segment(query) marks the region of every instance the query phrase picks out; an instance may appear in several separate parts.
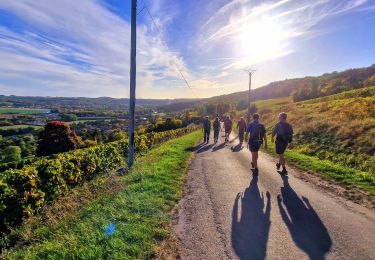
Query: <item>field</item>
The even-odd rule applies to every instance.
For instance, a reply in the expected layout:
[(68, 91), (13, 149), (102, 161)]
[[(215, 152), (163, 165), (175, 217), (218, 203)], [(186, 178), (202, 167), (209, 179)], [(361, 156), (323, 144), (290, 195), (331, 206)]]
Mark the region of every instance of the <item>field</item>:
[(44, 216), (40, 216), (30, 220), (22, 229), (18, 231), (23, 240), (24, 247), (5, 253), (4, 258), (9, 259), (80, 259), (84, 258), (97, 259), (150, 259), (162, 253), (163, 249), (160, 248), (160, 241), (167, 239), (170, 233), (171, 211), (181, 197), (185, 173), (191, 153), (188, 148), (192, 147), (202, 136), (200, 130), (170, 141), (152, 150), (144, 156), (139, 158), (135, 166), (129, 174), (121, 177), (114, 174), (104, 175), (85, 185), (71, 191), (68, 196), (56, 202), (49, 208)]
[(5, 130), (18, 129), (22, 129), (31, 127), (35, 129), (36, 130), (41, 129), (42, 127), (42, 126), (26, 125), (13, 125), (11, 126), (0, 126), (0, 130)]
[(50, 111), (51, 110), (45, 109), (36, 109), (20, 108), (16, 108), (0, 107), (0, 114), (23, 114), (27, 115), (36, 114), (46, 113)]

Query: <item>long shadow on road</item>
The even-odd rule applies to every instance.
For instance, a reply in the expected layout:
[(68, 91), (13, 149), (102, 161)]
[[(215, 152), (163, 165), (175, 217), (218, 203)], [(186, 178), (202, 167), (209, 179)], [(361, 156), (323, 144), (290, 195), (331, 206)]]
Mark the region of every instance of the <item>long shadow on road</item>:
[(258, 186), (258, 174), (254, 173), (249, 187), (245, 190), (243, 194), (239, 193), (235, 200), (232, 213), (232, 245), (235, 252), (240, 259), (264, 259), (266, 255), (267, 244), (271, 222), (270, 221), (270, 214), (271, 208), (270, 195), (267, 191), (266, 197), (267, 195), (266, 204), (263, 193), (260, 193)]
[(310, 259), (315, 260), (324, 259), (326, 253), (330, 250), (332, 243), (330, 236), (327, 229), (316, 212), (310, 204), (307, 198), (304, 197), (300, 198), (289, 184), (287, 176), (282, 176), (284, 185), (281, 189), (281, 195), (278, 196), (278, 205), (282, 218), (289, 230), (295, 244), (308, 255)]

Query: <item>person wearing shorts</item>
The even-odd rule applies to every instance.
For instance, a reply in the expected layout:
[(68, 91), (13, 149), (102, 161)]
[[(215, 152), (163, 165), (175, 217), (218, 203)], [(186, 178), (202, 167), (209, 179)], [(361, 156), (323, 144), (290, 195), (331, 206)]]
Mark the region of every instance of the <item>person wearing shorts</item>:
[(287, 113), (283, 112), (279, 114), (279, 121), (275, 126), (273, 129), (272, 134), (272, 142), (274, 142), (274, 139), (276, 135), (275, 148), (277, 154), (278, 154), (279, 158), (278, 163), (277, 161), (276, 166), (277, 170), (279, 170), (281, 166), (283, 168), (282, 169), (281, 173), (287, 175), (287, 172), (285, 164), (285, 159), (284, 154), (287, 148), (292, 148), (291, 141), (292, 143), (293, 135), (293, 129), (291, 125), (287, 122)]
[(251, 152), (252, 156), (252, 160), (251, 164), (254, 171), (258, 172), (257, 159), (258, 161), (258, 152), (260, 148), (264, 141), (265, 147), (266, 149), (267, 147), (266, 130), (263, 124), (262, 125), (259, 121), (260, 116), (257, 113), (253, 115), (253, 121), (248, 125), (245, 138), (248, 143), (249, 149)]

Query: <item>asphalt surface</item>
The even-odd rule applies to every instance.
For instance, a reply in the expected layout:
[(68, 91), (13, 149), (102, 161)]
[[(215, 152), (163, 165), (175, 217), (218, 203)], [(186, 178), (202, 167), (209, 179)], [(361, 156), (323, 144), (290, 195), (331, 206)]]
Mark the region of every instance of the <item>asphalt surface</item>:
[(289, 176), (284, 178), (276, 171), (274, 158), (260, 151), (259, 165), (259, 174), (251, 173), (251, 154), (246, 148), (239, 149), (237, 140), (224, 145), (222, 136), (217, 145), (198, 145), (189, 169), (184, 198), (180, 203), (178, 223), (174, 228), (175, 234), (180, 242), (180, 255), (182, 259), (357, 259), (375, 259), (375, 212), (326, 192), (318, 187), (296, 177), (300, 174), (296, 169), (288, 168)]

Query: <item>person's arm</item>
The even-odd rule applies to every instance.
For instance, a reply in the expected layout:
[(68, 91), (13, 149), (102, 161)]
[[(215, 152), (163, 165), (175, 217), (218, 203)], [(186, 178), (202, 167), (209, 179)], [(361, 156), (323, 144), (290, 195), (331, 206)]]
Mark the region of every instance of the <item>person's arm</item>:
[(272, 144), (274, 142), (274, 138), (276, 134), (276, 126), (275, 126), (272, 131), (271, 140)]

